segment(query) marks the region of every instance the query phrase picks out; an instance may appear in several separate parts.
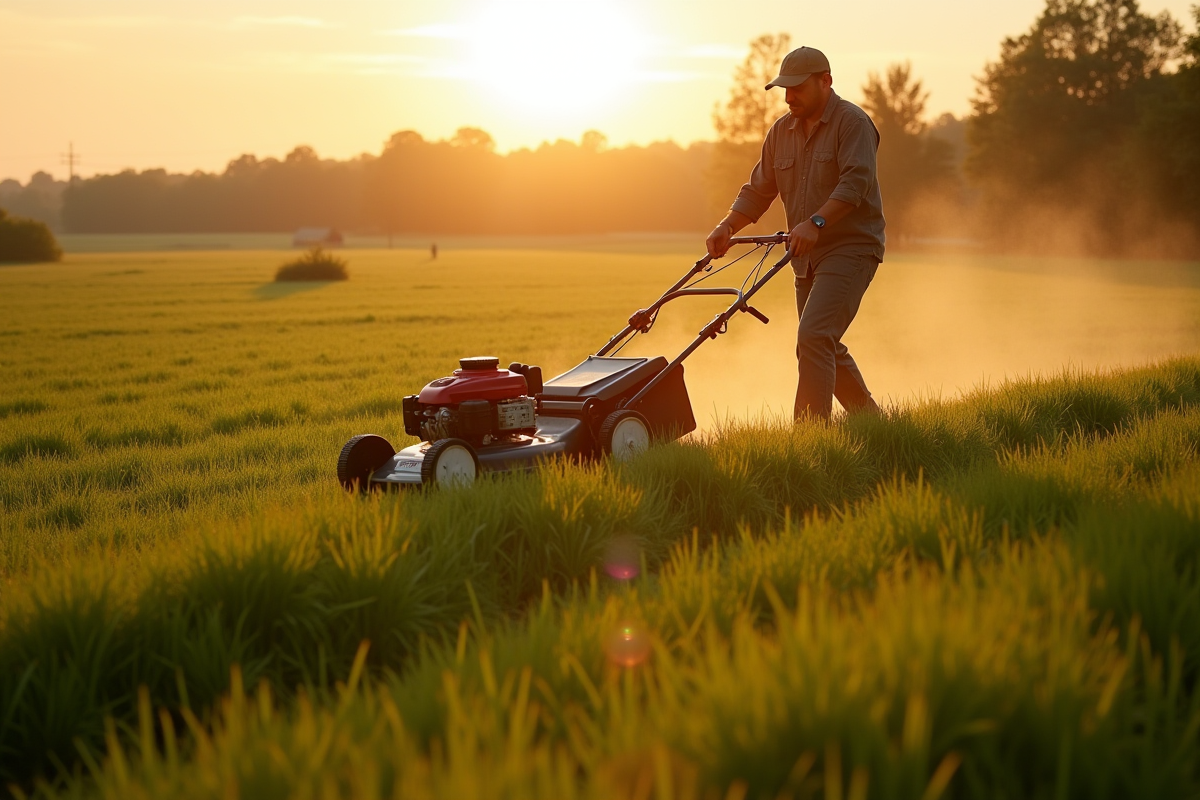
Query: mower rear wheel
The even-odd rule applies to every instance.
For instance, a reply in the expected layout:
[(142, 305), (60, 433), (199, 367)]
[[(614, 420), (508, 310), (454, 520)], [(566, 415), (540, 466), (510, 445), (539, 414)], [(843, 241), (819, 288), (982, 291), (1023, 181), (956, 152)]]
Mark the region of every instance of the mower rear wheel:
[(629, 409), (618, 409), (607, 416), (600, 427), (599, 440), (603, 452), (618, 461), (625, 461), (647, 449), (651, 441), (650, 427), (647, 419), (639, 412)]
[(345, 489), (352, 491), (364, 491), (369, 488), (370, 476), (396, 454), (395, 450), (385, 438), (373, 434), (365, 434), (352, 437), (343, 447), (338, 461), (337, 476), (339, 481)]
[(423, 484), (445, 486), (469, 486), (474, 482), (479, 472), (479, 462), (474, 449), (467, 441), (456, 438), (447, 438), (434, 441), (425, 453), (421, 465), (421, 478)]

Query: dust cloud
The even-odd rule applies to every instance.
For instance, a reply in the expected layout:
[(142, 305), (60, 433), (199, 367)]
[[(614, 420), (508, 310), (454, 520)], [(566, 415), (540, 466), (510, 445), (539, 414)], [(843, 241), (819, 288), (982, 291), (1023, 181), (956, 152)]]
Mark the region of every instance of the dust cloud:
[[(941, 254), (894, 256), (882, 264), (845, 339), (878, 402), (885, 405), (905, 405), (929, 398), (951, 398), (973, 388), (1032, 375), (1056, 374), (1067, 368), (1086, 370), (1138, 365), (1174, 355), (1200, 353), (1200, 263)], [(772, 319), (766, 327), (748, 315), (737, 315), (726, 334), (704, 344), (685, 364), (687, 382), (700, 430), (711, 430), (722, 419), (790, 418), (796, 380), (794, 351), (796, 316), (791, 272), (784, 269), (753, 303)], [(680, 300), (666, 306), (653, 333), (636, 343), (640, 353), (674, 356), (721, 307), (720, 302)]]
[(1183, 218), (1165, 199), (1140, 191), (1118, 191), (1106, 170), (1084, 170), (1071, 178), (1077, 203), (1057, 201), (1032, 195), (1015, 195), (1001, 191), (986, 192), (970, 202), (961, 192), (931, 191), (915, 196), (905, 214), (906, 234), (901, 232), (896, 242), (889, 230), (889, 245), (951, 240), (974, 241), (989, 252), (1044, 256), (1099, 258), (1103, 256), (1148, 259), (1200, 259), (1200, 235), (1193, 219)]

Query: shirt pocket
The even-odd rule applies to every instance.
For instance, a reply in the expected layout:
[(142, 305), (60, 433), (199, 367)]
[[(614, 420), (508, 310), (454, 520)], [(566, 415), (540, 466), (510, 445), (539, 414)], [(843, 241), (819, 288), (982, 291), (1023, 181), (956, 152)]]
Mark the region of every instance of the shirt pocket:
[(795, 185), (795, 158), (791, 157), (777, 156), (774, 162), (774, 172), (778, 191), (781, 197), (785, 197), (793, 192)]
[(819, 196), (819, 202), (823, 203), (832, 193), (839, 181), (839, 170), (833, 151), (818, 151), (813, 152), (812, 160), (812, 187)]

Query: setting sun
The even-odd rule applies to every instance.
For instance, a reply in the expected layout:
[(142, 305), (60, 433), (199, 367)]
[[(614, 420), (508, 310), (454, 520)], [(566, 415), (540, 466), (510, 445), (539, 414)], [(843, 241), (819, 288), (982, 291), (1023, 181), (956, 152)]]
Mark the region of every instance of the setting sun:
[(639, 79), (639, 68), (648, 48), (647, 40), (624, 10), (608, 2), (567, 3), (521, 0), (489, 5), (470, 27), (467, 39), (470, 52), (467, 78), (479, 81), (523, 111), (551, 117), (596, 107)]

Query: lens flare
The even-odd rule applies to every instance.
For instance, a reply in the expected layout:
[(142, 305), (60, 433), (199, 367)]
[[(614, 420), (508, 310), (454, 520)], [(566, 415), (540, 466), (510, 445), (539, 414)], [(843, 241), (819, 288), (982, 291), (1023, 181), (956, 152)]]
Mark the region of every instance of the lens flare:
[(627, 581), (637, 577), (640, 572), (641, 556), (641, 550), (636, 540), (629, 536), (618, 536), (611, 540), (606, 547), (604, 555), (604, 571), (613, 579), (619, 581)]
[(639, 624), (632, 622), (622, 622), (609, 636), (606, 642), (605, 649), (609, 661), (617, 665), (628, 668), (636, 667), (647, 660), (651, 651), (651, 642), (648, 632)]

